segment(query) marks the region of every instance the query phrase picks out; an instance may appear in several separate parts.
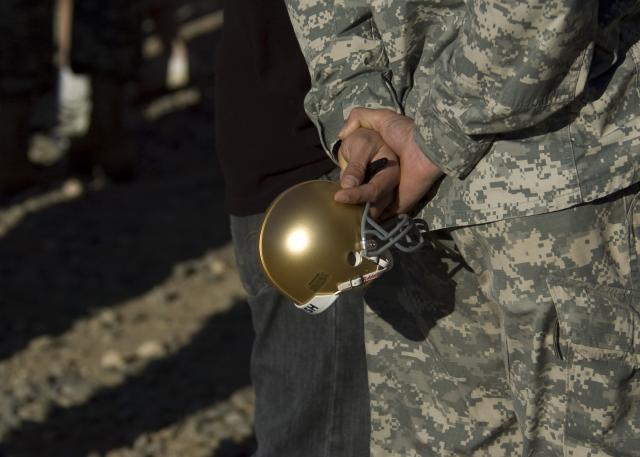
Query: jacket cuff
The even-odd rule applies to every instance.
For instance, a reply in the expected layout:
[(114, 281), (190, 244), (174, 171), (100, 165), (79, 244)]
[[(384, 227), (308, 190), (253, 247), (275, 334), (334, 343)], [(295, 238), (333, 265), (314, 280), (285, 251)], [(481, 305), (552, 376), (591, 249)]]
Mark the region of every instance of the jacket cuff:
[[(315, 121), (320, 135), (322, 146), (333, 161), (337, 164), (337, 152), (339, 145), (338, 135), (352, 109), (357, 107), (389, 109), (402, 114), (402, 108), (396, 100), (395, 94), (386, 84), (383, 79), (379, 84), (368, 83), (354, 86), (349, 88), (345, 87), (339, 97), (332, 97), (333, 100), (340, 100), (339, 106), (332, 105), (320, 106), (315, 106), (315, 112), (307, 112)], [(330, 98), (320, 98), (325, 101)]]
[(485, 136), (478, 140), (459, 131), (441, 120), (437, 113), (429, 109), (427, 113), (416, 113), (414, 128), (414, 139), (424, 154), (447, 175), (460, 178), (467, 176), (490, 148), (493, 142), (493, 137), (489, 138)]

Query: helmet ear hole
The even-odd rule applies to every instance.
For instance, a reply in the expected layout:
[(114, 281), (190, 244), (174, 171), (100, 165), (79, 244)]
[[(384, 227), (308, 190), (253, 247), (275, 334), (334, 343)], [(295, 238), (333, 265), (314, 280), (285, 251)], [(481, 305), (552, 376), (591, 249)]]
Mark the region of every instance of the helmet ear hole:
[(346, 259), (348, 264), (353, 267), (360, 265), (362, 261), (362, 257), (358, 252), (350, 251), (347, 255), (347, 259)]

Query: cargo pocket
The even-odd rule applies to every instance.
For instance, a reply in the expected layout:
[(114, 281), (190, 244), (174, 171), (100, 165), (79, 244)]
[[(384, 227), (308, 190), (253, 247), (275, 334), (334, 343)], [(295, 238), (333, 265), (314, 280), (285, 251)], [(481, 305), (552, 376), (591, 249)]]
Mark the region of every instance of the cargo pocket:
[(640, 456), (640, 378), (638, 371), (640, 364), (640, 316), (637, 311), (638, 301), (638, 292), (608, 287), (594, 287), (586, 283), (563, 279), (548, 279), (547, 283), (557, 311), (558, 323), (557, 353), (564, 359), (566, 366), (565, 455), (616, 456)]

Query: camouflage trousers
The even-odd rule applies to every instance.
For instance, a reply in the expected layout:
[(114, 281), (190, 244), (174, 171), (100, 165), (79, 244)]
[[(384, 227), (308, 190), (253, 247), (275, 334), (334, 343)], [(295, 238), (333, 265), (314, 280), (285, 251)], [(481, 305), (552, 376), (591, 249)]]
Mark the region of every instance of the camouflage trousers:
[(454, 249), (450, 255), (436, 247), (396, 259), (396, 267), (367, 290), (366, 338), (371, 398), (373, 456), (570, 456), (601, 457), (640, 456), (640, 288), (639, 284), (640, 220), (637, 185), (604, 199), (558, 212), (454, 229), (442, 235)]
[[(73, 30), (71, 48), (71, 63), (76, 72), (122, 79), (130, 79), (136, 75), (141, 55), (142, 0), (75, 0), (74, 5)], [(54, 80), (53, 5), (53, 0), (0, 0), (0, 97), (31, 95), (52, 85)]]

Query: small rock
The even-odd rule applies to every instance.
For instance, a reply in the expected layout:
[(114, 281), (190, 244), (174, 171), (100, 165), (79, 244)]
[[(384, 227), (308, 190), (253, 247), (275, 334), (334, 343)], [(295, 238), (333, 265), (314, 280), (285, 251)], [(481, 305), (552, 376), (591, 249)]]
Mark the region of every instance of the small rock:
[(34, 401), (29, 403), (24, 404), (18, 409), (17, 413), (18, 417), (24, 421), (42, 421), (47, 415), (49, 409), (47, 404), (43, 402)]
[(125, 363), (124, 359), (121, 354), (114, 350), (111, 350), (104, 353), (101, 359), (100, 365), (105, 369), (114, 370), (121, 370), (125, 367)]
[(253, 391), (242, 390), (234, 393), (231, 397), (230, 401), (235, 408), (245, 413), (252, 415), (254, 411), (255, 397)]
[(216, 277), (221, 276), (225, 273), (227, 269), (227, 265), (223, 261), (219, 259), (214, 258), (209, 261), (208, 266), (209, 270), (212, 275)]
[(80, 196), (84, 191), (82, 183), (77, 179), (73, 178), (66, 181), (62, 187), (62, 191), (65, 196), (69, 198), (76, 198)]
[(20, 407), (20, 402), (16, 399), (10, 396), (2, 396), (4, 397), (0, 405), (0, 437), (3, 433), (2, 432), (7, 428), (11, 428), (17, 424), (21, 420), (18, 416), (18, 412)]
[(36, 338), (32, 340), (30, 344), (31, 348), (37, 351), (40, 351), (47, 348), (51, 346), (53, 341), (51, 337), (45, 335)]
[(166, 303), (171, 303), (176, 301), (180, 296), (180, 294), (176, 291), (169, 291), (165, 294), (164, 299)]
[(224, 418), (224, 422), (228, 425), (233, 427), (237, 427), (243, 425), (245, 421), (245, 420), (242, 415), (235, 411), (232, 411), (227, 414), (226, 414)]
[(141, 311), (139, 310), (130, 315), (130, 319), (132, 323), (140, 324), (148, 320), (149, 316), (148, 313), (143, 310)]
[(13, 396), (17, 399), (22, 403), (27, 403), (32, 401), (37, 396), (31, 384), (32, 383), (15, 383), (13, 391)]
[(136, 350), (136, 354), (139, 358), (144, 359), (155, 359), (160, 358), (166, 355), (166, 350), (160, 342), (153, 340), (149, 340), (140, 345)]
[(101, 325), (109, 327), (114, 325), (118, 323), (119, 319), (115, 312), (114, 312), (110, 310), (106, 310), (101, 313), (98, 317), (98, 319)]
[(148, 445), (152, 440), (151, 434), (143, 433), (142, 434), (138, 436), (134, 442), (133, 447), (137, 449), (142, 448)]
[(182, 278), (187, 278), (192, 276), (196, 274), (198, 270), (197, 265), (193, 262), (184, 262), (186, 263), (179, 264), (174, 267), (174, 272), (175, 276)]

